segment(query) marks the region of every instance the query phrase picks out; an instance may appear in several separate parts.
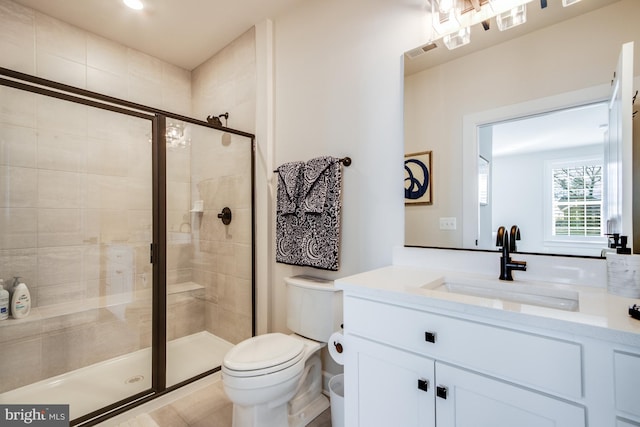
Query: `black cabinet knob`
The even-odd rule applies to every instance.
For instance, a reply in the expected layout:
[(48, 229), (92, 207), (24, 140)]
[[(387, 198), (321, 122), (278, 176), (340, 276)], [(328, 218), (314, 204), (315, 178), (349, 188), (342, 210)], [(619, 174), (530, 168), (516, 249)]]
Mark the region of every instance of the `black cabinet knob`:
[(418, 379), (418, 389), (419, 389), (426, 392), (427, 390), (428, 392), (429, 382), (429, 381), (425, 379), (421, 378), (422, 379)]
[(443, 399), (447, 399), (447, 393), (448, 391), (447, 387), (443, 386), (437, 386), (436, 391), (437, 398), (438, 397)]
[(437, 333), (428, 331), (426, 332), (425, 333), (425, 341), (433, 343), (435, 343), (436, 339), (436, 334)]

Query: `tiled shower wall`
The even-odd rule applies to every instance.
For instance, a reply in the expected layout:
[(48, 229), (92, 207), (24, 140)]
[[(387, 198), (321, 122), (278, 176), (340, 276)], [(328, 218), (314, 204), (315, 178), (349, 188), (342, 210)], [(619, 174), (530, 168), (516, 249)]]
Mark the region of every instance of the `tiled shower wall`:
[[(196, 248), (193, 276), (196, 282), (205, 287), (206, 327), (208, 331), (235, 344), (252, 335), (251, 266), (251, 154), (248, 139), (224, 134), (212, 139), (203, 139), (192, 146), (192, 171), (191, 196), (193, 200), (204, 200), (205, 211), (197, 220), (199, 244)], [(256, 89), (256, 55), (255, 30), (253, 27), (209, 60), (193, 70), (192, 89), (192, 109), (194, 117), (203, 119), (210, 115), (218, 115), (229, 111), (229, 127), (255, 133)], [(233, 221), (226, 227), (216, 216), (226, 205), (233, 211)]]
[[(60, 302), (78, 302), (100, 295), (106, 264), (100, 261), (100, 271), (91, 271), (87, 259), (105, 258), (105, 247), (148, 240), (150, 211), (112, 208), (131, 202), (147, 206), (151, 195), (141, 188), (135, 195), (123, 196), (118, 190), (131, 170), (136, 158), (124, 152), (130, 150), (124, 137), (102, 145), (99, 152), (78, 150), (81, 139), (65, 138), (67, 157), (46, 156), (47, 147), (59, 152), (59, 141), (44, 132), (14, 121), (25, 113), (25, 105), (6, 106), (3, 102), (0, 113), (0, 178), (19, 180), (22, 190), (0, 197), (0, 211), (22, 208), (33, 221), (13, 222), (17, 215), (0, 216), (0, 277), (6, 279), (19, 272), (32, 291), (34, 306), (58, 307)], [(252, 31), (193, 72), (193, 86), (199, 88), (193, 104), (200, 111), (192, 115), (192, 80), (192, 73), (6, 0), (0, 0), (0, 66), (173, 112), (204, 119), (206, 115), (230, 111), (229, 126), (252, 132), (255, 120), (255, 47)], [(250, 257), (250, 174), (248, 140), (229, 142), (228, 136), (216, 143), (223, 163), (239, 161), (237, 166), (216, 167), (216, 159), (192, 165), (212, 146), (194, 147), (168, 159), (168, 230), (178, 232), (167, 237), (170, 242), (168, 283), (203, 282), (205, 297), (169, 297), (169, 339), (205, 328), (234, 343), (251, 334)], [(150, 307), (129, 304), (125, 323), (103, 308), (63, 311), (54, 318), (40, 319), (35, 316), (11, 325), (0, 324), (0, 342), (4, 363), (0, 375), (0, 392), (150, 345)], [(51, 212), (51, 207), (38, 198), (47, 193), (51, 203), (75, 198), (67, 174), (88, 172), (92, 154), (103, 160), (94, 182), (101, 190), (97, 216), (102, 231), (99, 237), (78, 229), (73, 215)], [(147, 244), (133, 245), (136, 289), (146, 289), (152, 284)], [(216, 216), (221, 203), (234, 209), (234, 222), (224, 230)], [(205, 199), (205, 213), (195, 215), (188, 212), (193, 200)], [(33, 367), (27, 372), (15, 368), (13, 362)], [(230, 253), (243, 255), (239, 263), (228, 257)], [(1, 88), (3, 100), (9, 89)], [(188, 242), (181, 236), (187, 230)], [(96, 276), (95, 280), (85, 280), (90, 275)], [(221, 192), (228, 196), (219, 201)], [(146, 173), (139, 167), (135, 173)], [(87, 121), (84, 129), (93, 125)]]
[[(0, 91), (0, 180), (12, 186), (0, 196), (0, 276), (6, 280), (18, 273), (30, 288), (34, 310), (30, 316), (21, 320), (5, 320), (0, 323), (0, 343), (3, 365), (0, 375), (0, 391), (4, 391), (142, 348), (150, 345), (150, 302), (149, 298), (118, 304), (116, 300), (99, 301), (108, 294), (113, 256), (131, 275), (136, 290), (148, 290), (152, 281), (148, 252), (151, 229), (151, 199), (150, 122), (136, 120), (109, 112), (2, 87)], [(185, 114), (190, 114), (190, 72), (61, 22), (7, 0), (0, 0), (0, 66), (97, 92)]]

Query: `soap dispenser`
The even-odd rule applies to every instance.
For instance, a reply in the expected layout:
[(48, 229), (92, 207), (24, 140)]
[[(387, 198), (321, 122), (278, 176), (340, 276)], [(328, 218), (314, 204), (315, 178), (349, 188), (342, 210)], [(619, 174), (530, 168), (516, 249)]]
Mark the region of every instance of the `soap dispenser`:
[(4, 281), (0, 278), (0, 321), (8, 318), (9, 312), (9, 292), (4, 289)]
[(30, 294), (28, 289), (25, 283), (19, 281), (19, 277), (15, 277), (14, 280), (11, 301), (11, 314), (13, 318), (18, 319), (23, 318), (29, 315), (31, 307), (31, 303)]

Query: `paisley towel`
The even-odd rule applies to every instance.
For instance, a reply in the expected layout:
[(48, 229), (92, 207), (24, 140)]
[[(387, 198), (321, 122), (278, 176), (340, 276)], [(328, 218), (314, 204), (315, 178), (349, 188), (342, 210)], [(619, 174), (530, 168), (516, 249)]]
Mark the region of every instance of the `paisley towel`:
[[(302, 199), (304, 212), (318, 213), (322, 213), (325, 203), (329, 178), (330, 173), (325, 173), (332, 165), (337, 166), (338, 159), (331, 157), (318, 157), (307, 162), (304, 169), (303, 178)], [(339, 174), (341, 168), (337, 167)]]
[(286, 163), (277, 168), (278, 176), (278, 181), (276, 207), (278, 213), (287, 214), (291, 214), (295, 213), (298, 195), (297, 192), (299, 179), (304, 166), (304, 162), (292, 162), (290, 163)]
[[(340, 222), (342, 174), (339, 158), (327, 157), (320, 157), (308, 161), (299, 172), (294, 200), (295, 214), (290, 214), (284, 209), (280, 209), (280, 201), (277, 202), (278, 208), (276, 230), (276, 262), (337, 271), (339, 267)], [(279, 179), (278, 198), (281, 194), (280, 186), (286, 184), (286, 179)]]

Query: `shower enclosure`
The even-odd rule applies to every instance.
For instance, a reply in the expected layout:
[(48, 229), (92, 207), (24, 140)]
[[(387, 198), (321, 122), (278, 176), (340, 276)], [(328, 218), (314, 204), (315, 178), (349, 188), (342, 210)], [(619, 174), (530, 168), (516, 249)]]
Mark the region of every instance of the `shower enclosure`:
[(0, 404), (69, 404), (71, 425), (91, 425), (220, 369), (223, 354), (234, 344), (254, 334), (254, 220), (253, 203), (254, 137), (250, 134), (74, 88), (0, 68), (0, 275), (8, 290), (17, 275), (30, 289), (32, 309), (28, 318), (0, 320)]

